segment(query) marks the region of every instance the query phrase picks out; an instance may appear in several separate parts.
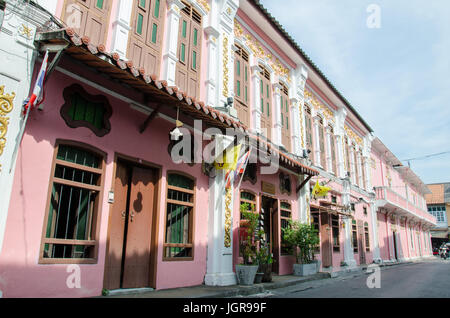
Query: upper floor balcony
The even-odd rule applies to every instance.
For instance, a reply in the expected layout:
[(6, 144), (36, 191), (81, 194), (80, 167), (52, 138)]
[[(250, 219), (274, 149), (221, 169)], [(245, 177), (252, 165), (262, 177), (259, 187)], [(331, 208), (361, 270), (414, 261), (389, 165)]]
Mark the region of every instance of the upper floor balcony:
[(377, 202), (377, 206), (395, 210), (399, 214), (411, 218), (415, 218), (421, 221), (429, 223), (436, 225), (436, 219), (431, 215), (427, 212), (425, 208), (418, 207), (418, 206), (412, 203), (406, 198), (388, 187), (382, 186), (384, 187), (375, 187), (376, 198)]

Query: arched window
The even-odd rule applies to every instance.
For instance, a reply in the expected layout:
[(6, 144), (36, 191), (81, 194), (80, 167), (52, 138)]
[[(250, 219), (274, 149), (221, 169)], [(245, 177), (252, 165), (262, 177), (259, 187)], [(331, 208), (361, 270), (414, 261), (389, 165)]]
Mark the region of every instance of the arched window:
[(286, 245), (284, 241), (283, 230), (289, 227), (289, 223), (292, 219), (292, 207), (290, 203), (281, 201), (283, 202), (280, 202), (280, 206), (281, 232), (281, 255), (291, 255), (293, 252), (292, 248)]
[(332, 223), (332, 228), (333, 246), (333, 251), (335, 252), (339, 252), (340, 250), (339, 228), (339, 216), (337, 215), (332, 215), (331, 219)]
[(260, 87), (261, 109), (261, 128), (265, 134), (268, 139), (271, 139), (272, 121), (272, 91), (270, 79), (270, 73), (265, 67), (260, 65), (261, 70), (260, 77)]
[(249, 92), (250, 75), (249, 58), (249, 54), (243, 49), (239, 45), (235, 44), (237, 49), (235, 53), (235, 73), (234, 71), (235, 79), (235, 107), (238, 113), (238, 117), (241, 122), (248, 127), (250, 126), (249, 109)]
[(186, 2), (182, 1), (183, 5), (185, 6), (181, 11), (178, 38), (178, 59), (176, 75), (176, 84), (182, 91), (187, 93), (191, 97), (197, 98), (199, 95), (201, 50), (202, 36), (202, 18), (201, 14)]
[(352, 241), (354, 253), (358, 253), (358, 244), (357, 229), (357, 225), (356, 220), (353, 220), (352, 223)]
[(331, 167), (328, 169), (332, 172), (336, 175), (337, 175), (337, 169), (336, 150), (336, 140), (333, 127), (329, 126), (330, 132), (330, 149), (331, 163)]
[(368, 252), (370, 251), (370, 247), (369, 230), (369, 226), (367, 222), (365, 222), (364, 225), (365, 239), (366, 251)]
[(195, 180), (183, 174), (176, 173), (168, 173), (167, 180), (167, 198), (165, 226), (164, 255), (165, 260), (185, 258), (193, 259), (193, 230), (195, 203)]
[(128, 58), (132, 60), (135, 66), (139, 68), (143, 67), (147, 74), (153, 74), (159, 76), (161, 62), (162, 42), (163, 28), (165, 12), (165, 1), (157, 0), (139, 0), (134, 1), (132, 17), (132, 29), (129, 36)]
[(49, 197), (44, 224), (44, 233), (41, 246), (39, 263), (96, 263), (97, 218), (100, 210), (104, 171), (104, 155), (71, 143), (57, 143), (55, 158), (53, 164)]
[(320, 164), (325, 171), (326, 169), (326, 157), (325, 146), (324, 127), (324, 123), (323, 118), (319, 116), (318, 124), (319, 136), (320, 157)]
[(312, 123), (312, 117), (311, 108), (305, 105), (305, 133), (306, 145), (307, 149), (311, 151), (309, 155), (309, 157), (313, 162), (314, 160), (314, 146), (313, 142)]
[(291, 151), (291, 136), (290, 109), (289, 94), (288, 87), (284, 83), (280, 82), (281, 90), (280, 97), (281, 119), (282, 141), (282, 143), (288, 151)]
[[(241, 207), (245, 205), (247, 208), (247, 212), (255, 213), (256, 214), (258, 213), (256, 209), (256, 195), (250, 192), (243, 190), (242, 192), (241, 190), (240, 201), (240, 205)], [(241, 212), (241, 220), (245, 219)]]

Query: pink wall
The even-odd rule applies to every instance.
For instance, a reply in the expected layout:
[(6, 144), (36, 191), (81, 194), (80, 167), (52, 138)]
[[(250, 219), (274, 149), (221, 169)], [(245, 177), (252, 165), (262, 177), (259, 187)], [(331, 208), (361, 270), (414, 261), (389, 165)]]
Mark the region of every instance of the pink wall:
[[(124, 154), (163, 166), (162, 171), (162, 184), (160, 201), (157, 276), (156, 288), (160, 289), (201, 284), (206, 272), (207, 221), (208, 201), (208, 178), (202, 174), (200, 166), (174, 165), (167, 152), (168, 134), (173, 125), (157, 118), (141, 136), (138, 132), (138, 128), (145, 120), (147, 116), (131, 109), (129, 105), (107, 95), (113, 109), (111, 133), (100, 139), (86, 128), (70, 129), (65, 123), (58, 112), (64, 103), (62, 95), (64, 88), (76, 82), (58, 72), (54, 72), (47, 83), (47, 97), (42, 112), (35, 111), (31, 115), (19, 154), (5, 236), (5, 243), (0, 259), (0, 288), (6, 297), (80, 297), (100, 295), (103, 287), (103, 280), (108, 220), (110, 207), (105, 197), (99, 210), (100, 224), (98, 263), (93, 265), (81, 265), (81, 289), (68, 289), (66, 285), (67, 276), (66, 265), (38, 265), (38, 259), (47, 198), (47, 192), (52, 163), (55, 142), (56, 138), (79, 141), (89, 144), (107, 153), (104, 190), (108, 191), (112, 184), (114, 153)], [(162, 243), (164, 239), (165, 199), (166, 188), (165, 183), (166, 170), (181, 170), (197, 178), (195, 222), (195, 251), (194, 260), (189, 262), (162, 262)], [(101, 94), (100, 92), (85, 85), (81, 85), (91, 94)], [(97, 83), (102, 83), (101, 79), (97, 77)]]

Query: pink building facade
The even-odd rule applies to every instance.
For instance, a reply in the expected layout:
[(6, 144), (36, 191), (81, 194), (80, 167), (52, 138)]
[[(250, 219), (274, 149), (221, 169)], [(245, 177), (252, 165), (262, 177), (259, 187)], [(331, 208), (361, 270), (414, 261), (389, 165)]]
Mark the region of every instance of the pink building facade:
[[(248, 202), (265, 221), (265, 229), (275, 261), (273, 271), (279, 275), (292, 275), (295, 258), (282, 246), (282, 230), (291, 219), (314, 224), (319, 231), (320, 243), (316, 255), (320, 271), (336, 272), (374, 263), (408, 260), (431, 255), (430, 228), (436, 221), (426, 213), (423, 197), (427, 190), (411, 170), (397, 165), (369, 126), (304, 53), (273, 20), (256, 0), (200, 1), (157, 0), (149, 1), (54, 1), (47, 2), (45, 9), (62, 21), (37, 30), (35, 40), (36, 51), (52, 50), (51, 60), (60, 50), (63, 54), (47, 78), (45, 102), (31, 112), (17, 156), (0, 257), (0, 290), (4, 297), (88, 297), (101, 295), (103, 290), (138, 288), (164, 289), (200, 285), (223, 286), (236, 284), (235, 266), (243, 261), (239, 253), (240, 204)], [(227, 129), (244, 136), (244, 144), (252, 150), (242, 183), (235, 182), (229, 191), (225, 190), (225, 172), (214, 168), (206, 154), (214, 147), (213, 160), (236, 140), (227, 133)], [(325, 198), (312, 198), (311, 192), (317, 181), (332, 188)], [(176, 151), (178, 144), (193, 144), (191, 153)], [(181, 142), (175, 142), (176, 127), (182, 132)], [(36, 73), (41, 63), (39, 58), (36, 62)]]

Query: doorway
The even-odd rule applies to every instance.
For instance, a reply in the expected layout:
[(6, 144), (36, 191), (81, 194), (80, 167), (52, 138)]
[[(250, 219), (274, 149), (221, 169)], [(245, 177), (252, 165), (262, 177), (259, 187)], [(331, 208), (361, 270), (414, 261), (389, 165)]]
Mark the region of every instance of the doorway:
[(395, 256), (394, 254), (396, 260), (398, 260), (397, 244), (397, 236), (395, 230), (392, 235), (393, 237), (394, 252)]
[(359, 220), (358, 223), (358, 238), (359, 236), (358, 243), (359, 257), (360, 265), (366, 264), (366, 259), (364, 233), (364, 225), (362, 220)]
[(320, 229), (321, 243), (321, 247), (322, 267), (327, 268), (332, 267), (332, 250), (331, 235), (330, 214), (326, 212), (320, 212)]
[(157, 202), (156, 198), (159, 178), (159, 169), (144, 167), (119, 159), (116, 164), (116, 174), (114, 182), (114, 202), (110, 214), (107, 254), (105, 269), (105, 288), (110, 290), (117, 289), (155, 287), (156, 259), (156, 247), (155, 222)]
[(261, 201), (261, 212), (262, 226), (264, 230), (265, 235), (264, 239), (269, 245), (270, 250), (273, 255), (273, 259), (272, 270), (275, 273), (279, 273), (280, 246), (280, 240), (281, 236), (279, 222), (278, 204), (278, 200), (267, 196), (262, 196)]

